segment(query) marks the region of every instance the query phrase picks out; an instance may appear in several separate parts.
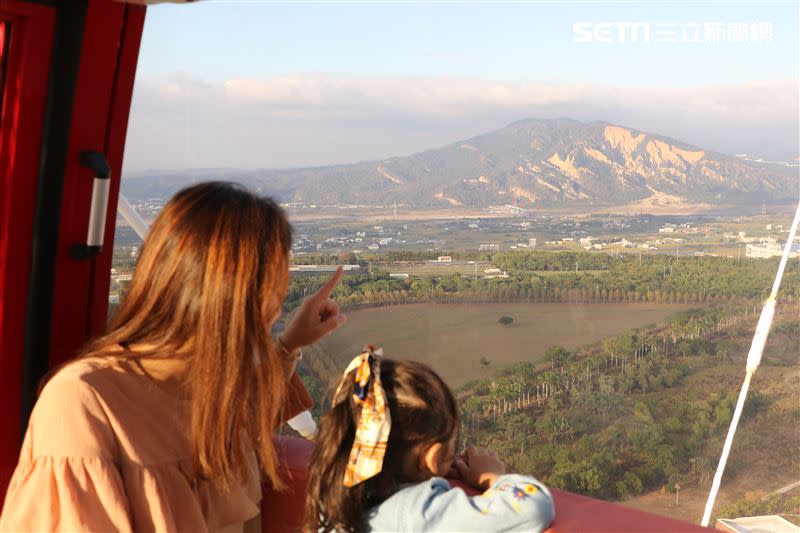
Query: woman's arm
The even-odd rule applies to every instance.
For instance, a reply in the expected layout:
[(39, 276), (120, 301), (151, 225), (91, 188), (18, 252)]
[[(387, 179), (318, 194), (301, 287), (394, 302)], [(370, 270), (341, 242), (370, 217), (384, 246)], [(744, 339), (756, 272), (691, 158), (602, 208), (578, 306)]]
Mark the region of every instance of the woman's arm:
[(0, 531), (132, 531), (129, 504), (115, 457), (117, 447), (113, 432), (94, 390), (78, 376), (71, 375), (68, 369), (58, 374), (47, 384), (34, 407), (18, 463), (11, 480), (0, 519)]
[(297, 373), (293, 373), (290, 379), (288, 388), (280, 418), (280, 423), (282, 424), (304, 411), (311, 409), (313, 406), (313, 400), (304, 385)]
[(259, 514), (244, 523), (243, 533), (261, 533), (263, 529), (262, 526), (262, 516), (260, 512)]

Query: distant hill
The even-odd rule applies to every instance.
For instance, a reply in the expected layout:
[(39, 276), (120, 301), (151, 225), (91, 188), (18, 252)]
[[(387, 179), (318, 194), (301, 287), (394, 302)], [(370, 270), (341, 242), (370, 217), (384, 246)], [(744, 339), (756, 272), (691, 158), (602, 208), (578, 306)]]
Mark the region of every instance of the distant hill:
[(123, 192), (132, 198), (163, 197), (194, 181), (213, 179), (234, 180), (286, 202), (314, 204), (400, 204), (408, 207), (427, 208), (461, 206), (480, 207), (517, 202), (520, 207), (560, 207), (616, 206), (639, 202), (652, 205), (719, 204), (759, 204), (763, 201), (796, 201), (798, 194), (797, 168), (755, 161), (713, 152), (662, 136), (604, 122), (585, 123), (569, 119), (529, 119), (512, 123), (504, 128), (442, 147), (407, 156), (343, 165), (295, 169), (251, 170), (212, 169), (148, 174), (123, 181)]

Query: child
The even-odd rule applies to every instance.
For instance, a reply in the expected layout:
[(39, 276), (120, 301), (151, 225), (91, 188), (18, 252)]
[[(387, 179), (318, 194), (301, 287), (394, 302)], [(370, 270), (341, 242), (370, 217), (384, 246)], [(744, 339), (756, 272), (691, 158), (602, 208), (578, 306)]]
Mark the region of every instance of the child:
[[(553, 500), (546, 487), (533, 477), (505, 474), (504, 467), (495, 456), (482, 450), (470, 449), (460, 458), (455, 455), (459, 432), (458, 409), (452, 392), (435, 372), (422, 363), (381, 359), (381, 353), (371, 349), (351, 361), (333, 400), (333, 407), (322, 420), (311, 464), (307, 505), (307, 530), (356, 532), (367, 531), (542, 531), (554, 518)], [(462, 490), (453, 487), (443, 478), (453, 466), (465, 482), (485, 491), (471, 498)]]

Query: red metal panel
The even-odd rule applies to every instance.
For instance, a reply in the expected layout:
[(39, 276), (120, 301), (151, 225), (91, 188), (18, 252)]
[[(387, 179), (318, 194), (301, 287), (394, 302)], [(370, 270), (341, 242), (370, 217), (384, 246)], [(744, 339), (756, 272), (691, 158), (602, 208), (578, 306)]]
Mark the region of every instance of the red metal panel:
[(79, 159), (81, 150), (105, 151), (107, 123), (111, 108), (111, 102), (126, 5), (105, 0), (90, 0), (88, 9), (79, 72), (77, 81), (64, 183), (59, 230), (59, 240), (56, 261), (50, 342), (50, 365), (55, 366), (73, 357), (85, 342), (90, 329), (88, 317), (89, 309), (91, 262), (71, 259), (70, 246), (86, 242), (93, 181), (92, 171), (80, 166)]
[(0, 19), (10, 22), (11, 31), (7, 36), (6, 74), (4, 83), (0, 124), (0, 404), (2, 408), (0, 425), (0, 502), (4, 497), (7, 483), (19, 455), (21, 369), (31, 251), (31, 242), (42, 131), (55, 17), (54, 8), (10, 0), (0, 2)]
[(132, 93), (146, 8), (141, 6), (127, 6), (126, 10), (120, 51), (112, 98), (110, 115), (108, 120), (105, 145), (105, 152), (112, 170), (111, 185), (103, 251), (93, 262), (90, 284), (91, 288), (89, 316), (90, 335), (98, 334), (104, 328), (107, 319), (109, 286), (117, 211), (117, 204), (121, 180), (121, 172)]
[(555, 489), (551, 489), (556, 507), (556, 518), (552, 526), (546, 533), (572, 533), (588, 531), (596, 533), (709, 533), (710, 529), (669, 518), (574, 494)]

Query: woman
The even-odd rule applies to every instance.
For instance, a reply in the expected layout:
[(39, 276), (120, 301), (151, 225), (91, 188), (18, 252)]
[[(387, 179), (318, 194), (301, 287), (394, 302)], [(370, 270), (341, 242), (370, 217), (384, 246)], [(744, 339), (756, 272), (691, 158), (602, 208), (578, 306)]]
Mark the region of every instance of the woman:
[(180, 191), (159, 214), (145, 242), (128, 292), (105, 334), (93, 341), (80, 357), (56, 372), (44, 386), (31, 417), (17, 468), (10, 483), (0, 521), (0, 531), (227, 531), (260, 530), (259, 510), (261, 475), (275, 488), (283, 487), (272, 434), (278, 425), (310, 406), (311, 400), (295, 372), (300, 348), (316, 341), (346, 321), (329, 297), (341, 277), (340, 269), (320, 291), (305, 300), (290, 325), (274, 340), (270, 332), (279, 315), (289, 282), (290, 227), (282, 210), (272, 200), (259, 198), (237, 186), (224, 183), (205, 183)]

